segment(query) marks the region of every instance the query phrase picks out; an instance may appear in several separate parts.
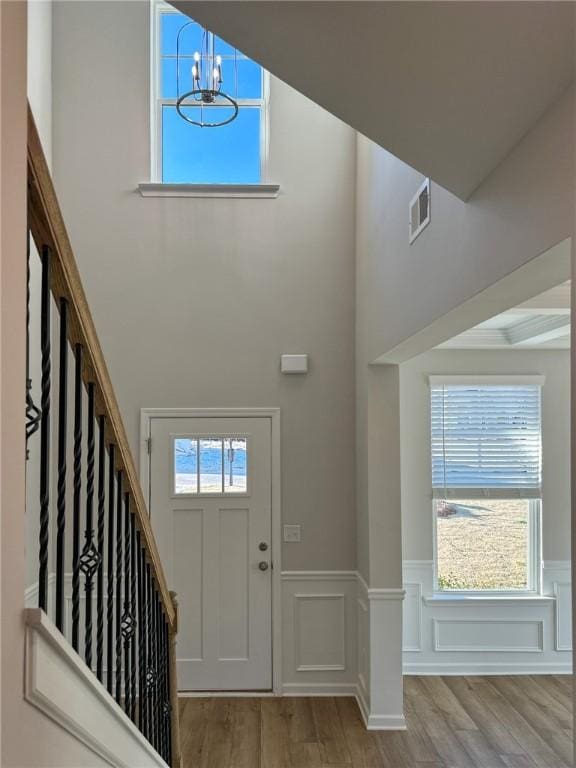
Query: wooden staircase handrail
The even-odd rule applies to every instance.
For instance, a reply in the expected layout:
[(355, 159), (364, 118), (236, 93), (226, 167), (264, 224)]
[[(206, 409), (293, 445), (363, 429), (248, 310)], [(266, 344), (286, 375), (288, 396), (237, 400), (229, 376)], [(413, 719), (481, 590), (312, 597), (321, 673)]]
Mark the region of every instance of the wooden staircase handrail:
[(146, 505), (116, 398), (80, 277), (77, 265), (66, 229), (32, 113), (28, 106), (28, 146), (29, 226), (37, 247), (48, 246), (53, 253), (51, 289), (57, 300), (62, 296), (68, 300), (70, 318), (69, 337), (72, 344), (80, 343), (84, 346), (83, 365), (83, 376), (85, 383), (94, 382), (96, 391), (96, 414), (106, 416), (106, 441), (115, 444), (116, 470), (123, 470), (126, 486), (132, 497), (137, 524), (156, 580), (166, 616), (172, 633), (176, 632), (176, 611), (171, 597), (151, 526)]

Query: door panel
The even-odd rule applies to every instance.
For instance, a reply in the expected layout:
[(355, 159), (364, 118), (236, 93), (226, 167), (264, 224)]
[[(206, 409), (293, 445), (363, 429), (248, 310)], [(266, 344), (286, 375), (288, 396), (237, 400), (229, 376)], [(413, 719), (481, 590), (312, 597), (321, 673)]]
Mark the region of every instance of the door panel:
[[(178, 594), (180, 618), (177, 653), (179, 690), (269, 690), (272, 684), (271, 642), (271, 420), (267, 418), (155, 418), (151, 420), (150, 490), (151, 521), (170, 585)], [(262, 541), (268, 546), (264, 552), (258, 548)]]

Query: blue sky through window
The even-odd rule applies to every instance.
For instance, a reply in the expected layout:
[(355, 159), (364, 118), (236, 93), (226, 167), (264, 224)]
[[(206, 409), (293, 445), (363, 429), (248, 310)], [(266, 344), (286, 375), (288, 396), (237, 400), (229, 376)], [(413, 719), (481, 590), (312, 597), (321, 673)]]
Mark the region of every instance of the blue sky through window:
[[(159, 96), (162, 102), (160, 117), (162, 131), (161, 164), (162, 182), (167, 183), (232, 184), (256, 184), (261, 182), (261, 124), (263, 75), (261, 66), (238, 52), (234, 56), (234, 48), (215, 36), (215, 53), (222, 56), (223, 85), (222, 90), (238, 101), (240, 109), (238, 117), (229, 125), (213, 128), (194, 126), (183, 120), (176, 110), (174, 103), (178, 96), (177, 77), (176, 43), (179, 30), (187, 24), (180, 37), (180, 95), (193, 89), (191, 70), (194, 52), (201, 49), (201, 27), (181, 13), (160, 13), (160, 49)], [(203, 107), (205, 121), (216, 121), (232, 113), (231, 108), (224, 105)], [(200, 115), (200, 107), (187, 107), (184, 111), (196, 120)]]

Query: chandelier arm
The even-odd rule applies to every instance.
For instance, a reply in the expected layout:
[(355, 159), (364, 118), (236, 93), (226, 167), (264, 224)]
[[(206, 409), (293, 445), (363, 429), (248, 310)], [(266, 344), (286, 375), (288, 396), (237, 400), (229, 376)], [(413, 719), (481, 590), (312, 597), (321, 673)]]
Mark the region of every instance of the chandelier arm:
[(190, 21), (180, 27), (177, 35), (176, 46), (176, 65), (177, 69), (176, 73), (177, 89), (177, 97), (180, 97), (179, 80), (180, 56), (180, 37), (184, 29), (191, 25), (197, 22)]

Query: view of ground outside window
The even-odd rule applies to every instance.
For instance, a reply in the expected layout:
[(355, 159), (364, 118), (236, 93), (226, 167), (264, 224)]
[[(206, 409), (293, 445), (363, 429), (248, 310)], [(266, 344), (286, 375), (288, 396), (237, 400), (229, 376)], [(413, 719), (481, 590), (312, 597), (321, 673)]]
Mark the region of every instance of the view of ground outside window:
[(437, 501), (435, 506), (437, 533), (437, 569), (438, 587), (443, 590), (524, 590), (528, 588), (528, 563), (530, 524), (530, 505), (528, 500), (477, 500), (462, 500)]
[(525, 591), (534, 589), (533, 576), (538, 560), (536, 527), (541, 489), (542, 448), (541, 443), (541, 386), (539, 379), (527, 380), (511, 377), (504, 381), (486, 376), (476, 381), (453, 377), (447, 381), (431, 377), (431, 435), (432, 473), (436, 538), (436, 581), (438, 590), (487, 591)]

